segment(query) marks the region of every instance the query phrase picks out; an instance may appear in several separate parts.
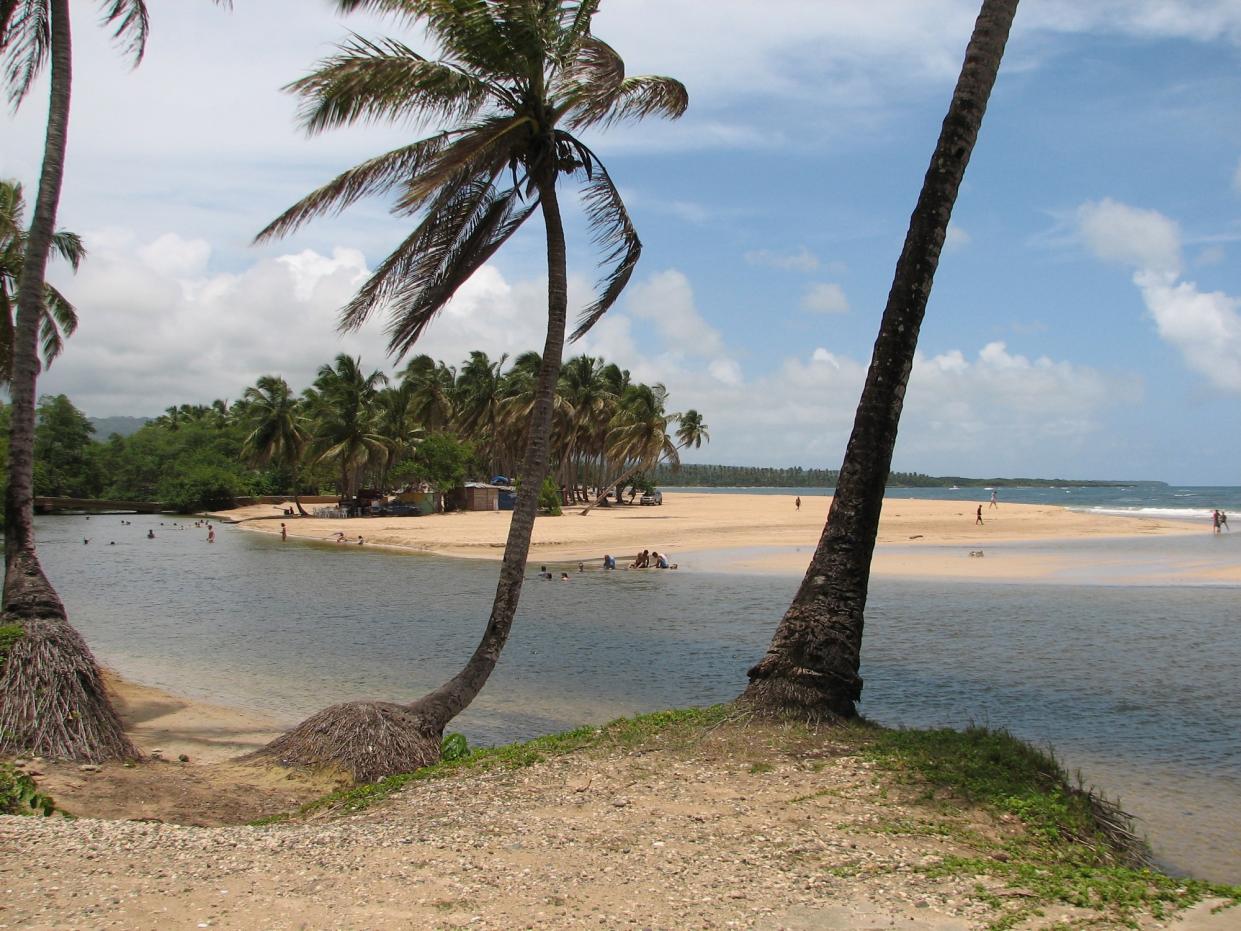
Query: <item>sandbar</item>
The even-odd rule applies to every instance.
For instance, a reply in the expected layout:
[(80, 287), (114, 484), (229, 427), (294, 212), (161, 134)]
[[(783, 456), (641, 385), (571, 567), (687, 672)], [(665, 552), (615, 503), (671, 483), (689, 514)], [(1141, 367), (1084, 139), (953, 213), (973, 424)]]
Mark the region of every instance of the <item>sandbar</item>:
[[(645, 548), (669, 553), (685, 569), (797, 574), (804, 572), (822, 531), (831, 498), (805, 495), (799, 511), (792, 496), (668, 491), (663, 505), (599, 508), (582, 517), (580, 506), (566, 508), (562, 516), (537, 518), (530, 548), (529, 562), (599, 568), (604, 554), (612, 554), (622, 566)], [(950, 578), (997, 581), (1053, 579), (1076, 566), (1082, 557), (1068, 548), (1063, 553), (1036, 547), (1025, 553), (1028, 544), (1070, 543), (1211, 534), (1210, 525), (1161, 517), (1107, 515), (1054, 506), (1004, 503), (993, 509), (986, 502), (888, 498), (882, 514), (872, 572), (876, 576)], [(368, 544), (454, 557), (497, 560), (502, 556), (511, 511), (458, 512), (417, 517), (380, 517), (333, 519), (286, 517), (280, 505), (256, 505), (215, 514), (251, 530), (279, 535), (283, 522), (290, 538), (331, 543), (339, 532), (354, 546), (359, 536)], [(1137, 565), (1130, 574), (1117, 567), (1112, 574), (1122, 582), (1241, 584), (1241, 565), (1171, 563), (1163, 573)], [(983, 524), (977, 524), (976, 508), (983, 504)]]

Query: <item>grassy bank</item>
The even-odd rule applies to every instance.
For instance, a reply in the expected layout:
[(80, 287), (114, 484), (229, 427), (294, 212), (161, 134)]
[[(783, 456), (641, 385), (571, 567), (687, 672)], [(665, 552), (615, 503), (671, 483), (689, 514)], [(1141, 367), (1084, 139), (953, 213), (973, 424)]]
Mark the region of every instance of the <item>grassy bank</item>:
[[(665, 767), (699, 758), (726, 759), (759, 780), (791, 765), (802, 771), (821, 772), (845, 756), (863, 762), (877, 791), (867, 802), (878, 807), (863, 822), (839, 826), (851, 834), (907, 838), (912, 845), (933, 837), (947, 844), (945, 854), (926, 857), (917, 868), (930, 877), (969, 878), (974, 903), (987, 907), (990, 929), (1012, 928), (1043, 914), (1070, 914), (1072, 926), (1137, 927), (1140, 922), (1165, 918), (1206, 898), (1233, 905), (1241, 903), (1241, 888), (1169, 876), (1148, 865), (1145, 848), (1121, 810), (1071, 779), (1052, 756), (1005, 733), (985, 729), (924, 731), (888, 730), (863, 723), (829, 728), (755, 722), (729, 706), (662, 712), (618, 720), (602, 727), (585, 727), (516, 744), (473, 751), (431, 767), (334, 793), (268, 822), (328, 818), (370, 809), (411, 784), (528, 768), (571, 753), (585, 759), (646, 756)], [(842, 791), (834, 782), (786, 800), (790, 810)], [(840, 878), (869, 868), (862, 862), (831, 867)]]

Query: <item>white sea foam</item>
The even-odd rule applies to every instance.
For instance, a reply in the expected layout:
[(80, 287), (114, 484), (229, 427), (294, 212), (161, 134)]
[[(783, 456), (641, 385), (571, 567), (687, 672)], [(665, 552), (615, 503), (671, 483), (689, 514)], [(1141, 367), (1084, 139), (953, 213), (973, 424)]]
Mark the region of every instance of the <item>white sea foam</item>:
[(1092, 506), (1090, 507), (1077, 507), (1071, 509), (1083, 512), (1096, 514), (1126, 516), (1153, 517), (1191, 521), (1210, 520), (1212, 516), (1212, 509), (1206, 508), (1185, 508), (1151, 507), (1136, 506), (1132, 507), (1114, 506)]

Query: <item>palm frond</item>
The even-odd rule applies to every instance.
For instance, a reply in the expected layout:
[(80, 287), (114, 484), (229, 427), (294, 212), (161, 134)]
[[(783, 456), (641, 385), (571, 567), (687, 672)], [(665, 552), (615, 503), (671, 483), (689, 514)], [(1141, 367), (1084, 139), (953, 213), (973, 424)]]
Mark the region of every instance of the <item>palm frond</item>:
[(133, 63), (136, 67), (143, 58), (149, 31), (149, 17), (144, 0), (108, 0), (104, 5), (103, 18), (105, 25), (114, 26), (113, 37), (122, 47), (125, 52), (133, 56)]
[(513, 160), (513, 152), (520, 144), (519, 132), (530, 124), (529, 118), (522, 116), (492, 117), (461, 131), (436, 154), (431, 162), (416, 175), (410, 177), (403, 193), (392, 209), (396, 215), (414, 215), (429, 205), (428, 201), (441, 199), (445, 187), (453, 188), (463, 179), (485, 176), (492, 179)]
[(616, 301), (629, 281), (642, 251), (642, 245), (619, 193), (605, 167), (591, 151), (581, 146), (589, 156), (592, 166), (584, 190), (583, 202), (593, 241), (605, 254), (600, 264), (611, 269), (598, 283), (599, 295), (579, 316), (578, 324), (570, 339), (575, 341), (588, 332)]
[(581, 40), (572, 61), (558, 74), (552, 90), (554, 95), (564, 101), (559, 105), (563, 110), (574, 115), (569, 125), (587, 125), (605, 118), (625, 80), (625, 67), (623, 59), (609, 44), (588, 35)]
[(437, 263), (475, 217), (480, 205), (491, 189), (492, 176), (477, 177), (461, 174), (452, 185), (445, 185), (416, 228), (378, 267), (342, 312), (339, 327), (342, 331), (352, 330), (362, 325), (372, 312), (401, 288), (423, 263)]
[(487, 0), (337, 0), (337, 9), (343, 13), (367, 11), (390, 15), (406, 25), (423, 24), (428, 35), (434, 39), (442, 52), (482, 74), (511, 74), (512, 60), (492, 7), (503, 6)]
[[(389, 260), (396, 259), (390, 269), (381, 266), (342, 314), (342, 326), (369, 313), (378, 300), (389, 300), (392, 319), (387, 331), (390, 352), (398, 358), (410, 349), (430, 321), (459, 287), (486, 262), (538, 208), (537, 200), (523, 207), (519, 193), (515, 188), (497, 194), (489, 184), (480, 189), (463, 192), (464, 196), (444, 214), (432, 213), (419, 229), (425, 233), (420, 246), (412, 251), (404, 250), (409, 241)], [(386, 273), (391, 276), (384, 284), (382, 299), (371, 290), (371, 283)]]
[(468, 120), (474, 117), (490, 95), (489, 85), (463, 70), (446, 63), (431, 61), (395, 39), (369, 40), (354, 33), (350, 41), (338, 46), (339, 54), (323, 59), (312, 74), (290, 84), (285, 88), (303, 98), (299, 119), (307, 132), (312, 134), (331, 128), (362, 121), (409, 119), (419, 121), (438, 117), (452, 121)]
[(50, 285), (45, 285), (45, 312), (40, 321), (40, 340), (43, 358), (46, 365), (50, 366), (52, 362), (63, 350), (63, 338), (73, 335), (77, 328), (78, 321), (75, 309), (60, 292)]
[(63, 230), (55, 233), (52, 238), (52, 248), (63, 258), (68, 261), (72, 269), (76, 272), (87, 253), (84, 243), (78, 234)]
[(0, 62), (10, 104), (16, 109), (24, 99), (49, 57), (51, 38), (50, 8), (44, 0), (4, 0), (5, 6), (0, 9)]
[(573, 107), (566, 124), (575, 130), (594, 125), (608, 126), (630, 119), (639, 120), (651, 115), (662, 115), (672, 119), (678, 118), (686, 111), (689, 102), (687, 90), (681, 82), (669, 77), (648, 75), (626, 78), (610, 94), (582, 98), (581, 105)]
[(601, 0), (582, 0), (576, 3), (567, 2), (559, 5), (559, 22), (562, 32), (562, 43), (559, 51), (562, 58), (572, 57), (584, 39), (590, 36), (591, 22), (599, 7)]
[(351, 168), (298, 202), (273, 221), (254, 238), (256, 243), (286, 235), (315, 217), (326, 214), (336, 215), (361, 198), (383, 193), (423, 171), (425, 165), (435, 158), (446, 144), (448, 134), (440, 134), (391, 151)]

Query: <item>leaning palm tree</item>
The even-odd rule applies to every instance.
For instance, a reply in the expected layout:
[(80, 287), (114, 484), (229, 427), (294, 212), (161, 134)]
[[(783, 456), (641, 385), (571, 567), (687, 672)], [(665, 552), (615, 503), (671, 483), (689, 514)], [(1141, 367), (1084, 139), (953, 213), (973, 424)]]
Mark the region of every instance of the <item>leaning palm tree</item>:
[(984, 0), (901, 253), (825, 528), (797, 594), (777, 628), (764, 658), (748, 671), (750, 682), (740, 701), (764, 713), (787, 714), (811, 720), (854, 717), (861, 692), (860, 653), (870, 565), (906, 387), (914, 359), (917, 340), (950, 216), (998, 71), (1018, 0)]
[(300, 503), (299, 473), (309, 438), (305, 417), (295, 396), (286, 381), (278, 376), (266, 375), (260, 377), (254, 386), (247, 388), (244, 393), (246, 420), (251, 429), (242, 444), (242, 454), (253, 466), (275, 465), (290, 472), (293, 477), (293, 499), (299, 515), (308, 516)]
[[(10, 383), (12, 373), (13, 313), (26, 247), (27, 234), (23, 226), (24, 202), (22, 184), (0, 179), (0, 385)], [(45, 312), (40, 325), (40, 339), (44, 366), (49, 366), (63, 349), (64, 338), (74, 334), (78, 322), (75, 308), (55, 287), (46, 283), (44, 291)], [(77, 270), (86, 253), (85, 247), (77, 234), (61, 230), (52, 236), (52, 249)]]
[(432, 432), (445, 430), (454, 419), (453, 391), (456, 378), (456, 371), (424, 354), (419, 354), (410, 361), (400, 375), (402, 385), (410, 388), (410, 411), (415, 421), (427, 430)]
[[(23, 635), (9, 650), (0, 677), (0, 753), (22, 749), (52, 756), (92, 760), (131, 757), (136, 755), (103, 688), (94, 659), (76, 631), (68, 625), (64, 606), (43, 572), (35, 551), (33, 511), (33, 460), (40, 331), (45, 320), (45, 271), (53, 245), (63, 175), (72, 80), (70, 0), (0, 0), (0, 78), (14, 107), (20, 106), (45, 66), (50, 65), (49, 101), (43, 158), (34, 210), (23, 253), (11, 350), (9, 478), (5, 498), (5, 571), (3, 599), (5, 617), (23, 628)], [(137, 64), (145, 48), (149, 21), (143, 0), (100, 0), (104, 21)]]
[[(665, 77), (627, 77), (619, 54), (590, 32), (600, 0), (337, 0), (341, 11), (372, 10), (422, 25), (439, 50), (440, 60), (429, 60), (399, 41), (353, 38), (314, 73), (291, 86), (305, 100), (304, 123), (309, 132), (378, 119), (448, 122), (450, 128), (379, 156), (347, 171), (294, 206), (260, 234), (260, 239), (288, 233), (314, 216), (339, 211), (363, 196), (393, 192), (398, 216), (422, 217), (411, 233), (379, 267), (343, 311), (342, 326), (356, 328), (381, 307), (389, 310), (390, 349), (399, 356), (412, 347), (444, 303), (538, 210), (543, 217), (548, 263), (548, 323), (535, 407), (519, 472), (520, 488), (511, 523), (490, 618), (479, 646), (459, 675), (411, 705), (373, 704), (329, 708), (271, 747), (272, 755), (303, 761), (344, 764), (359, 778), (410, 768), (437, 758), (443, 726), (473, 701), (495, 666), (516, 612), (540, 490), (546, 472), (552, 403), (562, 356), (567, 313), (567, 257), (557, 186), (562, 177), (582, 185), (586, 215), (608, 266), (598, 296), (581, 314), (573, 337), (583, 335), (614, 303), (629, 280), (640, 253), (639, 239), (613, 180), (600, 159), (577, 135), (580, 130), (653, 114), (679, 117), (689, 101), (681, 83)], [(339, 743), (324, 735), (351, 733)], [(397, 730), (411, 740), (386, 739)]]

